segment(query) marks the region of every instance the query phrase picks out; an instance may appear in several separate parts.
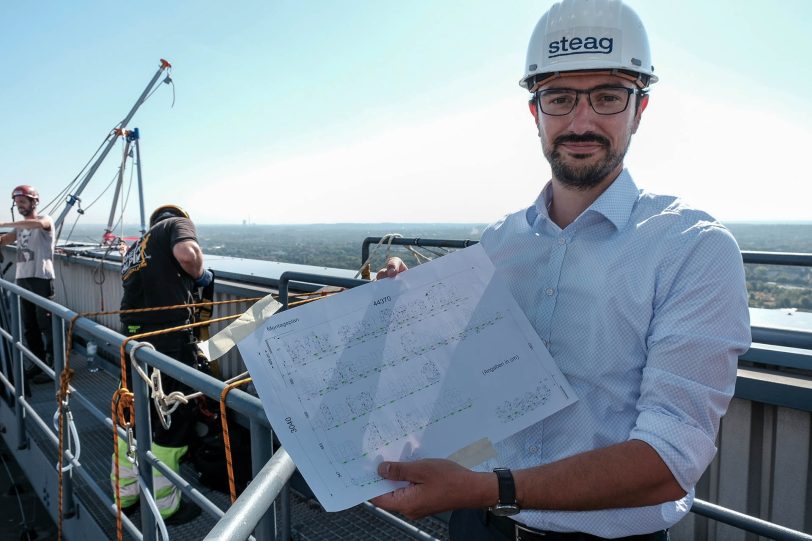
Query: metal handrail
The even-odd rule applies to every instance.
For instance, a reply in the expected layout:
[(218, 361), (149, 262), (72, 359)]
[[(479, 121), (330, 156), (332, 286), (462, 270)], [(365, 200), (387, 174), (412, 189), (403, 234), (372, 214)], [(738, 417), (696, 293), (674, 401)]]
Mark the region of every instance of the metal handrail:
[(204, 540), (245, 539), (257, 525), (263, 514), (256, 513), (256, 509), (266, 509), (270, 507), (295, 471), (295, 465), (286, 451), (280, 448), (271, 458), (210, 532)]
[(435, 247), (460, 249), (477, 244), (480, 241), (474, 240), (432, 239), (417, 238), (389, 237), (368, 237), (363, 240), (362, 247), (362, 255), (361, 260), (362, 264), (366, 262), (369, 257), (370, 245), (380, 243), (385, 239), (385, 243), (397, 246)]
[(812, 535), (778, 525), (701, 500), (695, 498), (691, 511), (695, 513), (758, 535), (781, 541), (812, 541)]
[(812, 267), (812, 254), (804, 253), (778, 252), (756, 251), (741, 251), (744, 264), (758, 264), (775, 265)]
[[(152, 366), (164, 373), (200, 391), (211, 398), (218, 400), (226, 384), (149, 348), (139, 348), (135, 353), (136, 361)], [(138, 446), (139, 452), (150, 466), (156, 467), (186, 494), (216, 517), (225, 516), (222, 511), (181, 477), (171, 472), (144, 446)], [(117, 356), (124, 336), (81, 316), (75, 321), (74, 330), (97, 340), (100, 349)], [(270, 426), (259, 399), (239, 390), (234, 390), (228, 395), (227, 403), (230, 408), (249, 417), (253, 426), (270, 430)], [(55, 321), (73, 319), (77, 313), (49, 300), (38, 296), (12, 283), (0, 279), (0, 289), (6, 289), (14, 294), (50, 311)], [(27, 415), (47, 436), (45, 441), (56, 448), (59, 442), (48, 425), (21, 395), (18, 402)], [(0, 329), (0, 334), (27, 358), (33, 360), (53, 378), (55, 373), (25, 347), (22, 342), (4, 329)], [(112, 420), (105, 416), (90, 402), (72, 387), (72, 397), (78, 399), (96, 418), (112, 425)], [(79, 475), (91, 488), (94, 494), (102, 501), (111, 499), (82, 468), (76, 468)], [(145, 528), (141, 533), (125, 516), (124, 525), (128, 532), (138, 539), (154, 539), (154, 532)], [(255, 527), (270, 508), (270, 503), (264, 507), (254, 507)], [(16, 387), (3, 375), (0, 383), (17, 394)], [(79, 466), (70, 452), (65, 450), (66, 462)], [(128, 355), (139, 343), (134, 341), (126, 345)], [(253, 539), (249, 532), (241, 539)], [(147, 426), (138, 421), (136, 429)], [(115, 512), (115, 503), (107, 506)], [(292, 471), (281, 482), (286, 483)], [(141, 380), (135, 382), (136, 392)]]
[[(296, 467), (284, 449), (279, 449), (256, 476), (237, 501), (222, 517), (206, 539), (247, 539), (277, 497)], [(745, 530), (779, 539), (798, 540), (812, 540), (812, 536), (780, 526), (700, 500), (695, 500), (692, 512)], [(135, 354), (136, 359), (155, 367), (168, 375), (200, 390), (208, 396), (218, 399), (225, 384), (221, 381), (181, 364), (166, 356), (147, 348), (140, 348)], [(99, 339), (99, 348), (118, 356), (118, 346), (125, 337), (87, 318), (78, 318), (74, 330)], [(271, 428), (259, 399), (239, 390), (233, 390), (228, 397), (228, 406), (265, 427)], [(75, 316), (75, 312), (23, 289), (10, 282), (0, 279), (0, 287), (43, 307), (67, 322)], [(812, 254), (755, 253), (751, 258), (752, 253), (742, 252), (745, 263), (812, 265)], [(280, 290), (283, 281), (286, 298), (288, 282), (293, 281), (350, 287), (367, 282), (360, 280), (339, 284), (336, 277), (302, 273), (287, 273), (280, 280)], [(2, 331), (3, 338), (9, 339), (20, 352), (25, 347), (9, 333)], [(101, 500), (109, 499), (94, 482), (87, 482)], [(125, 517), (125, 525), (135, 537), (140, 537), (132, 524)], [(407, 244), (420, 245), (412, 241), (421, 239), (395, 239)], [(138, 343), (128, 343), (127, 352), (131, 351)], [(79, 467), (79, 476), (90, 478)], [(11, 383), (3, 376), (2, 385), (7, 386)], [(148, 453), (149, 462), (154, 464), (154, 456)], [(66, 450), (68, 461), (72, 458)], [(21, 403), (26, 408), (24, 399)]]

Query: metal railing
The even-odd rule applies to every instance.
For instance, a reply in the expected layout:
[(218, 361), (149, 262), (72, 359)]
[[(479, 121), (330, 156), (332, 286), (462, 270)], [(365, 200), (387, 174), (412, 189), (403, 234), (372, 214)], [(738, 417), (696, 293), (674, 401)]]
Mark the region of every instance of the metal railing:
[[(145, 479), (151, 479), (150, 468), (157, 467), (190, 498), (219, 521), (205, 539), (249, 539), (252, 531), (260, 541), (290, 536), (289, 510), (273, 515), (274, 501), (285, 498), (285, 486), (296, 468), (290, 457), (281, 447), (271, 456), (272, 432), (259, 399), (240, 390), (234, 390), (228, 395), (227, 406), (248, 417), (251, 427), (251, 444), (254, 478), (235, 503), (224, 512), (155, 458), (149, 448), (149, 414), (144, 407), (136, 424), (136, 441)], [(55, 449), (58, 442), (47, 423), (26, 400), (23, 387), (22, 366), (24, 358), (34, 363), (52, 377), (64, 368), (63, 340), (66, 325), (77, 313), (1, 279), (0, 289), (4, 292), (0, 302), (9, 302), (10, 330), (0, 327), (2, 341), (11, 345), (12, 359), (6, 359), (5, 347), (0, 347), (0, 366), (13, 368), (11, 375), (0, 370), (0, 387), (14, 397), (17, 441), (18, 448), (23, 449), (27, 444), (28, 423), (48, 435), (48, 440)], [(19, 298), (23, 298), (48, 310), (53, 314), (54, 362), (53, 371), (22, 344), (19, 317)], [(776, 539), (811, 541), (812, 536), (700, 500), (695, 500), (692, 512), (747, 531)], [(133, 356), (144, 368), (151, 366), (217, 400), (226, 384), (148, 348), (139, 348)], [(802, 348), (788, 349), (787, 341), (808, 339), (807, 333), (790, 336), (779, 333), (769, 336), (775, 347), (754, 346), (741, 360), (771, 363), (786, 367), (808, 367), (809, 351)], [(89, 319), (78, 318), (74, 331), (82, 337), (95, 339), (100, 349), (117, 358), (123, 336)], [(290, 282), (343, 287), (353, 287), (366, 282), (324, 275), (288, 272), (281, 276), (279, 282), (281, 300), (286, 307)], [(812, 266), (812, 254), (766, 254), (762, 252), (742, 252), (745, 263)], [(86, 473), (70, 451), (65, 450), (65, 462), (75, 465), (74, 471), (91, 489), (94, 495), (115, 514), (115, 504), (106, 487), (101, 487)], [(125, 529), (137, 539), (156, 540), (155, 519), (148, 513), (142, 513), (141, 532), (124, 516)], [(76, 389), (72, 389), (71, 397), (83, 405), (96, 419), (111, 428), (113, 421), (107, 413), (98, 409)], [(452, 241), (458, 245), (439, 240), (393, 239), (392, 244), (421, 244), (428, 246), (462, 248), (476, 241)], [(65, 476), (63, 499), (64, 518), (68, 521), (74, 516), (76, 505), (71, 479)], [(133, 385), (137, 403), (145, 404), (148, 400), (148, 387), (138, 378)], [(414, 527), (393, 516), (405, 532)], [(371, 238), (365, 241), (367, 247), (381, 239)], [(138, 343), (132, 341), (127, 348), (128, 355)], [(420, 538), (426, 534), (417, 530), (413, 535)], [(812, 402), (806, 402), (807, 408), (812, 407)]]
[[(288, 454), (281, 448), (271, 458), (272, 432), (259, 399), (237, 389), (230, 392), (227, 398), (227, 407), (249, 418), (252, 431), (251, 444), (254, 480), (228, 511), (224, 512), (181, 477), (159, 461), (150, 450), (150, 420), (148, 407), (136, 408), (135, 432), (141, 477), (148, 485), (152, 478), (151, 468), (156, 467), (188, 497), (206, 512), (222, 522), (223, 529), (229, 527), (233, 515), (239, 514), (241, 539), (248, 539), (252, 530), (260, 541), (276, 539), (274, 517), (268, 513), (281, 488), (296, 468)], [(52, 378), (64, 369), (64, 338), (66, 325), (77, 313), (47, 299), (42, 298), (8, 281), (0, 280), (1, 302), (11, 301), (7, 311), (12, 324), (12, 332), (0, 327), (1, 338), (12, 345), (13, 357), (8, 365), (13, 366), (13, 375), (0, 373), (0, 385), (13, 395), (18, 450), (28, 447), (28, 425), (33, 424), (58, 451), (58, 440), (48, 422), (26, 401), (23, 377), (23, 358), (28, 359)], [(54, 345), (54, 365), (53, 369), (30, 352), (21, 341), (19, 303), (21, 298), (44, 308), (52, 314)], [(149, 348), (138, 348), (133, 357), (146, 370), (150, 366), (218, 401), (225, 386), (223, 382)], [(89, 319), (79, 317), (73, 327), (76, 334), (96, 341), (99, 349), (116, 358), (123, 336)], [(84, 470), (69, 450), (64, 450), (65, 463), (74, 465), (73, 470), (112, 513), (116, 514), (116, 506), (108, 487), (103, 487)], [(157, 538), (155, 517), (149, 512), (142, 512), (141, 531), (124, 515), (124, 528), (135, 538), (151, 541)], [(63, 516), (65, 527), (70, 528), (70, 519), (75, 518), (75, 493), (71, 477), (63, 476)], [(77, 400), (97, 420), (111, 429), (113, 422), (108, 413), (100, 410), (77, 388), (71, 387), (71, 400)], [(132, 383), (136, 404), (149, 404), (149, 388), (141, 378), (134, 378)], [(138, 343), (134, 341), (127, 344), (127, 355), (131, 353)], [(126, 439), (126, 433), (119, 427), (119, 435)], [(150, 508), (143, 500), (141, 510)]]

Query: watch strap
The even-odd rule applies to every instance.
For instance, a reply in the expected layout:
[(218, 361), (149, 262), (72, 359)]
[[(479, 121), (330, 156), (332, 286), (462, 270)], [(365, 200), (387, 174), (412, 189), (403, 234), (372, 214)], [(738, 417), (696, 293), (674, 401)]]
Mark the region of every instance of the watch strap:
[(499, 500), (498, 502), (500, 506), (517, 506), (516, 496), (515, 483), (511, 470), (507, 468), (496, 468), (492, 471), (497, 475), (498, 482)]

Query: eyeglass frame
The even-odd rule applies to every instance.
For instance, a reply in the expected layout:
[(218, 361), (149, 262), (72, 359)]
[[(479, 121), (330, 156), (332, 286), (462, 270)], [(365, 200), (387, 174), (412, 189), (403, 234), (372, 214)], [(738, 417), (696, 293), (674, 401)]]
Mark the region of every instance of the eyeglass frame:
[[(610, 116), (622, 113), (627, 110), (632, 95), (643, 96), (647, 94), (647, 89), (632, 88), (621, 85), (600, 85), (598, 86), (583, 90), (568, 88), (551, 88), (536, 90), (531, 97), (530, 102), (536, 105), (539, 111), (545, 115), (558, 117), (562, 116), (566, 116), (572, 113), (578, 105), (581, 94), (585, 94), (591, 109), (597, 114), (603, 116)], [(594, 91), (602, 89), (621, 89), (627, 91), (627, 99), (624, 108), (619, 111), (612, 113), (602, 113), (596, 110), (592, 102), (590, 94)], [(572, 107), (567, 113), (555, 114), (548, 113), (544, 111), (541, 104), (540, 97), (545, 93), (554, 91), (561, 92), (575, 92), (575, 100)]]

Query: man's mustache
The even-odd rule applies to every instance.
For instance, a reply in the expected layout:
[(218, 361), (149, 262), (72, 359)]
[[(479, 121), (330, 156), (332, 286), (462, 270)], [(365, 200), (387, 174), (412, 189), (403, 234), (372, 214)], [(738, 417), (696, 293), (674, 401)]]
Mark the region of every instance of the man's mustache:
[(592, 133), (587, 133), (583, 134), (567, 134), (559, 136), (554, 139), (554, 145), (556, 146), (567, 143), (597, 143), (606, 147), (610, 147), (610, 141), (606, 138), (600, 135)]

